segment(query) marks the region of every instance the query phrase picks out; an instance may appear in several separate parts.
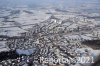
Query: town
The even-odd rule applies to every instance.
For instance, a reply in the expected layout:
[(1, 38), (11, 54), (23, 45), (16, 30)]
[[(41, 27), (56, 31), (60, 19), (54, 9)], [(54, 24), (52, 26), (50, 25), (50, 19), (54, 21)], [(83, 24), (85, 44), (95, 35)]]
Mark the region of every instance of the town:
[[(76, 63), (72, 61), (73, 62), (62, 64), (63, 65), (61, 66), (88, 66), (92, 65), (92, 61), (94, 61), (95, 62), (98, 58), (100, 54), (100, 13), (85, 13), (83, 12), (81, 13), (63, 10), (51, 8), (40, 8), (35, 10), (33, 9), (29, 9), (26, 6), (22, 7), (16, 7), (15, 9), (11, 8), (2, 8), (2, 10), (0, 10), (0, 66), (56, 66), (62, 65), (61, 64), (58, 63), (55, 65), (55, 63), (50, 65), (46, 63), (40, 63), (40, 57), (49, 58), (67, 58), (69, 61), (73, 59), (77, 62)], [(89, 61), (91, 63), (77, 63), (78, 59), (75, 59), (78, 57), (88, 57), (90, 58)], [(93, 43), (94, 41), (98, 43)], [(92, 56), (94, 58), (91, 58)], [(3, 57), (5, 58), (2, 58)]]

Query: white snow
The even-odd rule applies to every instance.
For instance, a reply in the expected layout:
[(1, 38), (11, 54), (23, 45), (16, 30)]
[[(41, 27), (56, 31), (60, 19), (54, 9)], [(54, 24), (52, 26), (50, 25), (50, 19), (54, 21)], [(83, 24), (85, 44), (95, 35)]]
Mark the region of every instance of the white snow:
[[(89, 58), (90, 56), (93, 57), (93, 58), (94, 59), (90, 58), (90, 62), (92, 59), (95, 63), (95, 61), (98, 57), (100, 54), (100, 50), (93, 50), (92, 48), (86, 47), (88, 48), (80, 48), (79, 50), (79, 48), (75, 51), (81, 53), (82, 53), (81, 57), (85, 57), (84, 52), (85, 54), (85, 50), (88, 50)], [(84, 66), (90, 66), (92, 62), (88, 63), (80, 63)], [(76, 65), (80, 66), (81, 66), (81, 65), (77, 63), (75, 66), (78, 66)]]
[(24, 66), (28, 66), (28, 64), (23, 64), (25, 65), (21, 65)]
[(0, 52), (7, 51), (11, 50), (6, 46), (6, 45), (4, 41), (0, 41)]
[(92, 38), (84, 35), (81, 35), (81, 37), (85, 40), (92, 40)]
[(21, 55), (21, 54), (30, 55), (34, 52), (36, 48), (31, 49), (24, 50), (20, 49), (16, 49), (16, 52)]

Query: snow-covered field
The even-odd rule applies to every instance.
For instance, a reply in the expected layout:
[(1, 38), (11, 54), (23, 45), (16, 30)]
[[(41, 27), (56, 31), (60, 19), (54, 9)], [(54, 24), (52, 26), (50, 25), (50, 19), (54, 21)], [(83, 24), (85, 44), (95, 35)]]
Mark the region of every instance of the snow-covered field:
[(39, 23), (49, 18), (50, 16), (51, 15), (45, 13), (48, 12), (48, 10), (43, 11), (45, 10), (31, 10), (23, 9), (19, 9), (19, 11), (17, 14), (16, 10), (17, 12), (18, 10), (15, 9), (14, 11), (15, 11), (14, 15), (12, 12), (13, 10), (12, 9), (9, 11), (4, 10), (2, 13), (1, 11), (0, 18), (1, 16), (0, 21), (0, 35), (16, 36), (20, 35), (18, 34), (20, 33), (27, 32), (25, 30), (32, 27), (35, 23)]

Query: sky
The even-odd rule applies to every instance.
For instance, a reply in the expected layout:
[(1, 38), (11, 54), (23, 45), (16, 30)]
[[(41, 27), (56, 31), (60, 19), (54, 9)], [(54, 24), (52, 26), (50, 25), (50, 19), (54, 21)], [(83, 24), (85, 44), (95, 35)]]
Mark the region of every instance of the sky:
[(46, 5), (57, 6), (61, 5), (67, 7), (68, 6), (72, 6), (79, 5), (83, 3), (100, 3), (100, 0), (0, 0), (0, 4), (1, 8), (3, 6), (18, 6), (22, 5), (33, 6), (45, 6), (46, 8)]

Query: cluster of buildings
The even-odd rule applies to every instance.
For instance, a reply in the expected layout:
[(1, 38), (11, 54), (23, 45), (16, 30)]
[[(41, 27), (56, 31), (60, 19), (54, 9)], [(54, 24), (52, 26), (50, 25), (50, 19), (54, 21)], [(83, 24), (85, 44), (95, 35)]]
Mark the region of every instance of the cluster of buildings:
[[(63, 57), (64, 58), (68, 58), (69, 60), (74, 59), (76, 58), (74, 57), (81, 57), (81, 56), (85, 57), (90, 56), (95, 56), (92, 53), (92, 49), (88, 49), (88, 47), (84, 45), (82, 45), (81, 41), (89, 40), (93, 40), (98, 39), (98, 36), (97, 36), (93, 34), (94, 30), (93, 30), (95, 27), (96, 26), (92, 21), (82, 22), (76, 19), (79, 19), (75, 17), (71, 18), (73, 19), (69, 18), (65, 19), (66, 20), (61, 20), (58, 18), (56, 18), (53, 14), (50, 18), (40, 23), (35, 24), (33, 27), (28, 30), (28, 32), (21, 33), (21, 36), (24, 38), (20, 38), (14, 39), (12, 38), (7, 40), (7, 43), (6, 43), (8, 47), (12, 50), (16, 50), (16, 52), (20, 55), (25, 55), (22, 57), (27, 57), (31, 58), (30, 63), (34, 65), (34, 64), (38, 65), (43, 63), (39, 63), (39, 57), (44, 57), (59, 58)], [(23, 62), (24, 63), (21, 63), (22, 59), (20, 59), (20, 63), (15, 63), (15, 65), (21, 64), (23, 65), (25, 64), (28, 65), (28, 64), (25, 59)], [(72, 62), (70, 63), (66, 63), (65, 66), (68, 65), (76, 66), (74, 65), (77, 64)], [(31, 61), (34, 61), (34, 58), (37, 58), (37, 62), (36, 63), (32, 62)], [(47, 65), (49, 64), (44, 64)], [(90, 26), (91, 25), (93, 26)], [(77, 59), (76, 60), (77, 62)]]

